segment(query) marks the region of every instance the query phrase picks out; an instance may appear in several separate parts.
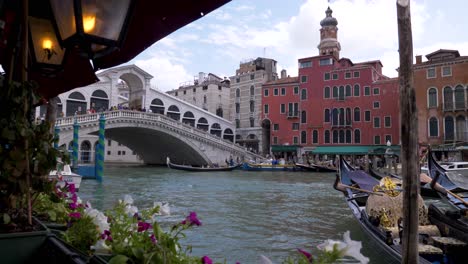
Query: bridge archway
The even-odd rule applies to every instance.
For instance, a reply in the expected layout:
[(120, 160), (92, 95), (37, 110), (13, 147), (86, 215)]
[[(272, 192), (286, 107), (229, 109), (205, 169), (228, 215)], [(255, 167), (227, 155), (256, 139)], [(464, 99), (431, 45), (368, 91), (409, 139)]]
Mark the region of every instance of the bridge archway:
[(151, 112), (160, 114), (164, 114), (165, 108), (164, 109), (164, 104), (162, 100), (158, 98), (156, 98), (151, 101), (150, 108)]
[(216, 123), (214, 123), (211, 125), (210, 134), (215, 135), (219, 137), (221, 137), (221, 132), (222, 132), (220, 124)]
[(208, 131), (209, 127), (209, 125), (207, 119), (203, 117), (201, 117), (200, 119), (199, 117), (197, 124), (197, 128), (202, 130), (204, 131)]
[(66, 116), (71, 116), (75, 115), (75, 113), (79, 114), (83, 114), (86, 113), (87, 107), (87, 102), (84, 95), (82, 93), (78, 92), (74, 92), (69, 95), (69, 96), (66, 103), (67, 103), (66, 112)]
[(174, 105), (170, 105), (167, 111), (167, 116), (175, 120), (179, 121), (180, 119), (180, 111), (178, 107)]
[(128, 87), (129, 92), (128, 95), (128, 107), (131, 109), (136, 109), (143, 108), (143, 99), (145, 95), (145, 92), (144, 81), (138, 76), (134, 73), (130, 72), (126, 73), (124, 73), (118, 77), (122, 80), (123, 80)]
[(107, 93), (102, 90), (97, 90), (92, 93), (90, 101), (90, 108), (91, 108), (98, 112), (102, 112), (108, 110), (109, 108), (109, 99)]
[(223, 139), (233, 142), (234, 142), (234, 134), (232, 130), (228, 128), (224, 130), (223, 135)]
[(91, 143), (87, 140), (86, 140), (82, 142), (80, 148), (80, 161), (83, 163), (90, 163), (91, 161)]
[(194, 114), (190, 111), (186, 111), (188, 112), (185, 112), (183, 117), (182, 122), (189, 125), (193, 127), (195, 126), (195, 119)]

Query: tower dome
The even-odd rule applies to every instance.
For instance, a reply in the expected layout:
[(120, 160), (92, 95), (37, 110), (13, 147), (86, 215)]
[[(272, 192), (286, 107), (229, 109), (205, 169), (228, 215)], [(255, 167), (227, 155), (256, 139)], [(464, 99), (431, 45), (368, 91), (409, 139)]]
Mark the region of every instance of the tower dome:
[(338, 22), (336, 18), (332, 17), (333, 10), (332, 12), (332, 10), (329, 6), (328, 8), (325, 13), (326, 13), (326, 17), (320, 22), (320, 24), (322, 27), (329, 26), (337, 26)]

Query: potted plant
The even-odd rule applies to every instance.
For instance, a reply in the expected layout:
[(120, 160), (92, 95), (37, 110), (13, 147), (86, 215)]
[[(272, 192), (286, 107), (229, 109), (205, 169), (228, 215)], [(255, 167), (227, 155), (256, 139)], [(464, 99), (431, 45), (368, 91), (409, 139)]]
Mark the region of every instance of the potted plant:
[[(46, 122), (36, 123), (32, 116), (33, 106), (39, 104), (39, 98), (36, 93), (36, 88), (34, 84), (29, 82), (20, 83), (8, 82), (0, 76), (0, 253), (2, 260), (8, 263), (18, 263), (23, 262), (46, 240), (47, 229), (32, 218), (32, 205), (39, 194), (50, 192), (55, 185), (47, 179), (49, 172), (56, 166), (57, 158), (60, 154), (58, 150), (52, 148), (53, 136), (50, 132), (50, 125)], [(14, 246), (17, 241), (22, 246)]]

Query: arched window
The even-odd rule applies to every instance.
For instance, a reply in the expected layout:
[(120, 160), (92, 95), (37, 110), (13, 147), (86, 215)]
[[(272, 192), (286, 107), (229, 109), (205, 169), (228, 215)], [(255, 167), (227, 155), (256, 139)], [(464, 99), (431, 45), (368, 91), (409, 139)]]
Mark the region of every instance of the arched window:
[(335, 130), (333, 132), (333, 143), (338, 143), (338, 132), (339, 131)]
[(85, 97), (79, 92), (72, 92), (69, 96), (66, 102), (66, 116), (72, 116), (76, 114), (85, 114), (87, 110), (87, 103)]
[(338, 123), (339, 113), (338, 114), (339, 110), (335, 108), (335, 109), (332, 110), (332, 126), (336, 126), (340, 123)]
[(348, 97), (352, 96), (352, 90), (351, 85), (346, 85), (345, 90), (345, 96)]
[(167, 111), (167, 116), (175, 120), (179, 121), (180, 119), (180, 112), (178, 107), (174, 105), (173, 105), (169, 106), (169, 107)]
[(349, 125), (347, 126), (351, 125), (351, 108), (346, 108), (346, 113), (345, 117), (346, 121), (346, 125)]
[(345, 143), (345, 132), (344, 130), (340, 130), (339, 133), (339, 143)]
[(330, 122), (330, 111), (329, 109), (325, 109), (324, 112), (324, 122)]
[(234, 140), (234, 135), (232, 130), (228, 128), (227, 127), (224, 131), (223, 135), (223, 139), (233, 142)]
[(450, 141), (454, 140), (454, 121), (453, 117), (449, 116), (447, 116), (446, 115), (444, 124), (445, 136), (445, 140), (450, 140)]
[(333, 98), (338, 98), (338, 88), (339, 87), (335, 86), (333, 88)]
[(467, 138), (466, 133), (466, 121), (465, 116), (460, 115), (456, 117), (456, 130), (457, 136), (456, 140), (459, 141), (467, 141), (466, 138)]
[(355, 84), (354, 87), (354, 96), (359, 97), (360, 95), (360, 88), (359, 84)]
[(254, 96), (255, 94), (255, 87), (252, 85), (250, 88), (250, 96)]
[(445, 87), (443, 91), (444, 99), (444, 110), (453, 110), (453, 92), (451, 87)]
[(303, 124), (307, 123), (307, 120), (306, 111), (302, 111), (301, 114), (301, 123)]
[(219, 137), (221, 137), (221, 134), (222, 130), (220, 124), (216, 123), (214, 123), (211, 125), (210, 134), (215, 135)]
[(345, 90), (344, 86), (340, 86), (339, 89), (339, 100), (344, 100), (345, 94)]
[(345, 124), (345, 110), (344, 108), (340, 108), (339, 111), (339, 124), (340, 126), (344, 126)]
[(240, 103), (236, 103), (235, 105), (236, 111), (236, 113), (240, 113)]
[(254, 101), (250, 101), (250, 112), (254, 112), (255, 106), (255, 102)]
[(329, 88), (328, 86), (324, 88), (324, 98), (330, 98), (330, 86)]
[(208, 123), (207, 119), (203, 117), (199, 118), (199, 119), (197, 123), (197, 128), (205, 131), (208, 131), (209, 126)]
[(358, 130), (357, 128), (354, 132), (354, 143), (357, 144), (361, 143), (360, 139), (361, 137), (359, 128)]
[(205, 94), (203, 98), (203, 103), (206, 104), (207, 102), (207, 98)]
[(240, 90), (238, 87), (236, 90), (236, 97), (240, 97)]
[(107, 95), (104, 91), (100, 90), (97, 90), (93, 92), (90, 100), (90, 108), (95, 110), (96, 111), (100, 112), (105, 111), (109, 109), (109, 100)]
[(164, 104), (161, 99), (156, 98), (151, 101), (151, 103), (150, 108), (153, 113), (164, 114), (164, 113), (165, 107), (164, 109)]
[(438, 119), (435, 117), (431, 117), (429, 121), (429, 137), (437, 137), (439, 136), (438, 129)]
[(352, 139), (351, 130), (346, 130), (345, 142), (348, 143), (352, 143), (351, 141)]
[(437, 89), (435, 88), (429, 88), (428, 93), (428, 107), (431, 108), (433, 107), (437, 107)]
[(355, 122), (359, 122), (360, 120), (360, 109), (361, 108), (358, 107), (354, 108), (354, 120)]
[(324, 135), (324, 143), (330, 143), (330, 132), (329, 130), (325, 130)]
[(301, 131), (301, 144), (307, 144), (307, 135), (306, 131)]
[(301, 100), (306, 100), (307, 98), (307, 90), (306, 89), (302, 89), (301, 92)]
[(82, 142), (80, 148), (80, 152), (81, 162), (84, 163), (89, 163), (91, 160), (91, 143), (88, 141), (86, 140)]
[(465, 90), (463, 86), (459, 85), (455, 88), (455, 108), (459, 110), (461, 110), (465, 109)]
[(184, 113), (182, 120), (182, 122), (189, 125), (193, 127), (195, 126), (195, 118), (192, 112), (188, 111)]
[[(312, 137), (312, 143), (314, 144), (318, 144), (318, 136), (319, 138), (318, 132), (317, 130), (313, 130)], [(328, 136), (329, 138), (329, 133)]]

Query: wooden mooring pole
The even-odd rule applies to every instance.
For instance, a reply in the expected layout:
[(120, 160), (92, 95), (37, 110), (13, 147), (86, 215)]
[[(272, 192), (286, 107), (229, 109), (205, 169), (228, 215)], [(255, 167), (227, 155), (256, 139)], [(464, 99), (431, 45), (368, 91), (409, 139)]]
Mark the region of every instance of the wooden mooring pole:
[(402, 158), (403, 198), (403, 214), (402, 263), (409, 264), (419, 263), (418, 244), (418, 205), (419, 185), (418, 174), (419, 176), (418, 147), (417, 139), (418, 133), (417, 118), (414, 83), (413, 76), (413, 54), (412, 33), (410, 9), (410, 0), (397, 0), (397, 11), (400, 65), (399, 70), (400, 98), (401, 132)]

